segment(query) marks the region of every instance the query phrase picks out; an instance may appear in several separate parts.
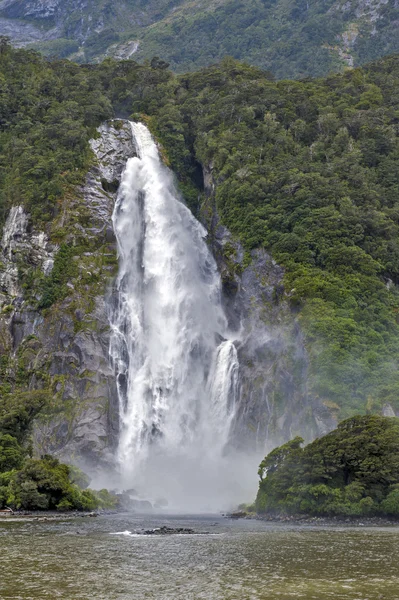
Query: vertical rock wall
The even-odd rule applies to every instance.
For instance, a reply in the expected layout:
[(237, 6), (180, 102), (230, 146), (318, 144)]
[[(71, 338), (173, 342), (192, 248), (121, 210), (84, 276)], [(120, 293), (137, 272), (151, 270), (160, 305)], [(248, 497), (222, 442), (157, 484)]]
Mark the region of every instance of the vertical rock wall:
[(246, 256), (241, 245), (220, 222), (214, 200), (215, 185), (212, 176), (212, 171), (209, 167), (204, 170), (206, 199), (202, 207), (202, 219), (210, 234), (210, 239), (222, 278), (226, 310), (231, 328), (237, 332), (241, 383), (240, 398), (234, 432), (234, 444), (240, 447), (266, 451), (298, 435), (310, 440), (331, 430), (336, 426), (336, 420), (330, 410), (308, 390), (308, 361), (302, 333), (288, 302), (289, 291), (284, 289), (283, 281), (284, 271), (265, 250), (253, 250), (250, 256)]
[[(29, 217), (21, 206), (12, 208), (4, 228), (0, 251), (0, 351), (9, 357), (4, 374), (15, 389), (48, 389), (51, 397), (50, 405), (36, 421), (34, 429), (34, 446), (38, 454), (51, 453), (68, 462), (78, 463), (89, 471), (112, 462), (112, 450), (118, 432), (118, 409), (114, 377), (108, 361), (109, 329), (107, 309), (107, 298), (117, 266), (111, 218), (117, 189), (126, 161), (134, 153), (130, 125), (122, 120), (101, 125), (96, 139), (91, 142), (95, 160), (84, 185), (73, 197), (66, 198), (59, 216), (50, 226), (50, 234), (32, 230)], [(72, 258), (77, 261), (79, 275), (67, 283), (68, 295), (63, 301), (41, 311), (37, 309), (40, 298), (40, 286), (50, 274), (60, 245), (50, 242), (51, 237), (58, 238), (62, 231), (63, 243), (77, 248), (77, 255)], [(26, 292), (21, 271), (22, 266), (24, 274), (31, 272), (40, 278), (33, 295)], [(80, 255), (78, 249), (82, 242), (91, 250)]]

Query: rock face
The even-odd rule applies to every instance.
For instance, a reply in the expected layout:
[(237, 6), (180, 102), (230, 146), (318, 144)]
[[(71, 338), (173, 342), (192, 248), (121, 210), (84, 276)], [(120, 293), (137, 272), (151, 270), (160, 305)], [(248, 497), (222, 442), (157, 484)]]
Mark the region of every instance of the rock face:
[(237, 347), (240, 366), (240, 397), (233, 439), (236, 446), (257, 449), (270, 449), (298, 435), (310, 440), (333, 429), (337, 423), (333, 413), (308, 391), (308, 359), (301, 330), (288, 304), (288, 295), (283, 285), (283, 270), (265, 250), (254, 250), (249, 261), (242, 247), (220, 223), (214, 201), (214, 186), (211, 168), (206, 168), (204, 174), (205, 190), (208, 197), (202, 208), (202, 220), (209, 230), (212, 249), (217, 261), (222, 278), (226, 311), (231, 329), (237, 332), (238, 338)]
[(39, 266), (45, 275), (50, 275), (54, 261), (54, 255), (58, 249), (58, 246), (50, 243), (47, 235), (43, 232), (29, 232), (29, 220), (22, 206), (14, 206), (11, 209), (4, 227), (1, 243), (1, 259), (3, 266), (0, 276), (0, 293), (11, 298), (18, 297), (21, 293), (18, 278), (18, 263), (24, 260), (35, 266)]
[[(87, 175), (85, 184), (74, 197), (66, 199), (57, 221), (52, 223), (49, 232), (35, 231), (22, 205), (11, 208), (5, 225), (0, 248), (0, 353), (9, 357), (7, 369), (21, 389), (46, 388), (52, 397), (50, 405), (34, 424), (34, 443), (37, 454), (51, 453), (67, 462), (76, 463), (92, 474), (112, 464), (112, 455), (118, 435), (119, 409), (114, 375), (109, 360), (109, 332), (108, 307), (111, 301), (112, 283), (117, 268), (115, 244), (111, 218), (117, 190), (126, 161), (134, 152), (131, 127), (126, 121), (117, 120), (103, 124), (91, 144), (96, 161)], [(222, 277), (225, 308), (231, 329), (236, 332), (240, 368), (241, 390), (232, 440), (234, 446), (264, 451), (299, 434), (309, 440), (332, 429), (336, 424), (333, 414), (310, 393), (307, 387), (307, 357), (300, 329), (288, 305), (286, 292), (282, 283), (284, 272), (264, 250), (254, 251), (249, 261), (241, 246), (220, 223), (214, 204), (212, 175), (209, 169), (204, 176), (207, 198), (202, 209), (202, 219), (210, 233), (210, 241)], [(42, 285), (51, 274), (61, 244), (50, 241), (62, 230), (66, 236), (63, 243), (79, 249), (82, 239), (91, 250), (75, 257), (80, 275), (67, 282), (68, 292), (64, 300), (43, 311), (38, 310)], [(37, 279), (32, 291), (27, 290), (22, 275), (28, 264)], [(23, 373), (23, 381), (18, 383), (18, 373)]]
[(9, 355), (8, 373), (23, 368), (25, 388), (47, 388), (53, 397), (50, 408), (35, 422), (34, 443), (37, 453), (51, 453), (66, 461), (79, 464), (90, 471), (113, 462), (111, 454), (118, 430), (118, 410), (114, 376), (108, 360), (109, 332), (106, 296), (116, 269), (116, 250), (114, 245), (111, 218), (118, 184), (127, 159), (134, 154), (130, 125), (122, 120), (103, 124), (98, 130), (98, 137), (90, 143), (97, 160), (88, 174), (84, 185), (73, 198), (67, 199), (59, 221), (52, 224), (52, 231), (67, 230), (66, 243), (77, 247), (82, 236), (93, 250), (77, 257), (80, 271), (76, 282), (68, 282), (68, 296), (60, 303), (40, 312), (34, 297), (27, 297), (19, 273), (19, 264), (29, 264), (34, 269), (41, 271), (43, 280), (50, 275), (59, 246), (50, 242), (48, 234), (32, 230), (29, 217), (20, 206), (11, 209), (5, 226), (1, 244), (0, 295), (0, 353)]
[[(103, 124), (90, 144), (96, 159), (83, 187), (71, 198), (67, 198), (59, 216), (47, 232), (34, 230), (29, 217), (22, 206), (11, 207), (3, 233), (0, 249), (0, 353), (8, 357), (7, 372), (18, 389), (46, 388), (51, 396), (50, 406), (34, 423), (34, 444), (37, 454), (51, 453), (65, 461), (76, 463), (92, 474), (111, 465), (119, 424), (119, 408), (114, 375), (109, 360), (109, 331), (108, 308), (111, 301), (112, 283), (117, 267), (112, 218), (117, 189), (127, 160), (134, 152), (131, 127), (127, 121), (117, 120)], [(311, 439), (332, 429), (336, 424), (333, 415), (307, 390), (307, 358), (300, 329), (288, 305), (286, 292), (282, 284), (283, 271), (264, 250), (254, 251), (249, 261), (241, 246), (220, 223), (214, 204), (212, 175), (209, 169), (204, 176), (207, 195), (202, 211), (202, 219), (210, 233), (210, 242), (222, 276), (225, 308), (231, 328), (236, 332), (241, 382), (240, 398), (232, 439), (233, 446), (265, 450), (298, 434)], [(64, 244), (79, 248), (83, 240), (90, 250), (75, 257), (80, 274), (67, 283), (68, 293), (64, 300), (43, 311), (38, 309), (42, 286), (51, 275), (61, 245), (51, 240), (64, 231)], [(25, 286), (26, 267), (36, 277), (33, 291)], [(23, 374), (22, 383), (18, 378), (18, 372)]]
[[(55, 39), (61, 37), (63, 28), (61, 17), (63, 2), (60, 0), (30, 0), (22, 2), (19, 0), (0, 0), (0, 30), (1, 34), (10, 37), (15, 45), (20, 46), (39, 41), (46, 41)], [(77, 5), (82, 4), (82, 2), (73, 2)], [(71, 8), (76, 8), (74, 7), (71, 2)]]

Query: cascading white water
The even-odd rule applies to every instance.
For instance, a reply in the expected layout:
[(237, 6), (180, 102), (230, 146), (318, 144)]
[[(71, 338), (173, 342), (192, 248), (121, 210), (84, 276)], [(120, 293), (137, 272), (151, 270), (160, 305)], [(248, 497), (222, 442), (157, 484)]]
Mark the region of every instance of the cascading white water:
[(162, 163), (156, 146), (147, 128), (142, 123), (131, 123), (138, 156), (128, 160), (113, 213), (113, 223), (119, 250), (119, 274), (116, 282), (117, 302), (111, 317), (112, 335), (110, 352), (116, 375), (120, 407), (121, 430), (117, 456), (124, 486), (133, 487), (146, 496), (165, 496), (172, 505), (200, 509), (220, 501), (220, 491), (231, 494), (231, 484), (224, 482), (224, 474), (232, 471), (226, 468), (226, 451), (237, 398), (239, 368), (236, 349), (228, 334), (227, 323), (221, 303), (221, 283), (215, 262), (205, 242), (206, 231), (179, 198), (170, 172)]

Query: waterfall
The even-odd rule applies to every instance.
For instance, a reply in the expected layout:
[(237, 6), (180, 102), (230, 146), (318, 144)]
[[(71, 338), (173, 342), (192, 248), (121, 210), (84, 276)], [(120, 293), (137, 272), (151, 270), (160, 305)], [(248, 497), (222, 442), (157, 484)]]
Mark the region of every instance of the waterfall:
[(116, 299), (111, 316), (111, 337), (110, 354), (116, 377), (120, 412), (120, 434), (117, 458), (124, 486), (136, 488), (143, 495), (163, 496), (177, 505), (183, 498), (197, 508), (210, 507), (209, 498), (224, 485), (223, 481), (230, 431), (236, 408), (239, 368), (236, 349), (228, 331), (227, 321), (221, 303), (221, 283), (215, 262), (206, 244), (206, 231), (182, 202), (174, 185), (172, 173), (162, 164), (156, 144), (144, 124), (131, 123), (137, 156), (128, 160), (123, 176), (113, 214), (113, 224), (118, 246), (119, 270), (116, 282)]

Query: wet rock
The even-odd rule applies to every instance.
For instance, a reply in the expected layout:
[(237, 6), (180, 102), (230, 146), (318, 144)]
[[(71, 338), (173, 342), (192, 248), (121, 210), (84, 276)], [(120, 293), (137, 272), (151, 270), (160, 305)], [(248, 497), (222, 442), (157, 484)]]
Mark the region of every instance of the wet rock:
[(382, 415), (388, 417), (393, 417), (397, 416), (391, 404), (387, 403), (383, 405), (382, 410)]
[[(26, 297), (19, 280), (19, 264), (27, 265), (34, 270), (40, 268), (45, 276), (50, 275), (58, 249), (45, 232), (35, 230), (28, 215), (22, 206), (11, 207), (1, 238), (0, 249), (0, 354), (17, 357), (23, 348), (24, 368), (31, 378), (26, 382), (29, 390), (43, 386), (42, 373), (46, 374), (58, 399), (55, 412), (37, 420), (33, 429), (33, 441), (37, 454), (51, 453), (64, 461), (77, 464), (92, 475), (105, 468), (113, 468), (113, 448), (116, 442), (119, 424), (117, 395), (114, 375), (109, 359), (108, 291), (115, 267), (98, 267), (107, 258), (115, 265), (116, 254), (111, 219), (119, 181), (127, 159), (134, 154), (131, 127), (127, 121), (116, 120), (107, 122), (99, 128), (97, 139), (91, 141), (96, 160), (87, 176), (85, 183), (74, 196), (68, 197), (56, 225), (68, 233), (68, 242), (77, 247), (81, 238), (92, 241), (93, 251), (84, 253), (78, 263), (80, 269), (86, 268), (88, 274), (97, 275), (98, 285), (73, 285), (67, 281), (68, 295), (63, 302), (50, 308), (45, 315), (37, 310), (34, 299)], [(105, 191), (102, 184), (105, 180), (110, 182), (112, 190)]]
[(147, 512), (152, 511), (153, 507), (150, 501), (145, 500), (131, 499), (130, 502), (131, 507), (135, 510), (139, 512)]
[(163, 526), (162, 527), (151, 529), (136, 532), (142, 535), (153, 535), (157, 536), (172, 535), (189, 535), (196, 534), (195, 530), (188, 528), (174, 528)]
[(15, 206), (11, 208), (4, 226), (2, 238), (0, 244), (0, 260), (1, 264), (0, 275), (0, 305), (7, 301), (11, 303), (14, 298), (23, 296), (18, 275), (18, 267), (20, 263), (26, 263), (41, 268), (45, 275), (50, 275), (58, 245), (50, 243), (48, 236), (43, 232), (32, 233), (28, 231), (29, 223), (29, 218), (22, 206)]
[(115, 494), (118, 499), (118, 503), (123, 509), (136, 512), (145, 512), (143, 513), (151, 512), (153, 509), (151, 502), (147, 500), (143, 500), (133, 497), (134, 495), (128, 492), (124, 492), (120, 494)]
[(239, 511), (237, 512), (229, 513), (227, 516), (232, 519), (236, 520), (246, 518), (248, 515), (248, 513), (244, 511)]
[(204, 167), (204, 181), (206, 198), (201, 208), (201, 219), (209, 233), (210, 242), (222, 279), (224, 305), (231, 331), (237, 331), (236, 345), (240, 367), (240, 389), (236, 415), (233, 425), (232, 446), (264, 452), (287, 441), (300, 432), (302, 437), (309, 441), (334, 429), (337, 423), (334, 413), (308, 391), (308, 359), (303, 336), (295, 315), (289, 307), (289, 290), (285, 290), (283, 283), (284, 271), (264, 249), (252, 250), (249, 262), (242, 246), (221, 223), (216, 209), (215, 198), (215, 185), (211, 164)]

